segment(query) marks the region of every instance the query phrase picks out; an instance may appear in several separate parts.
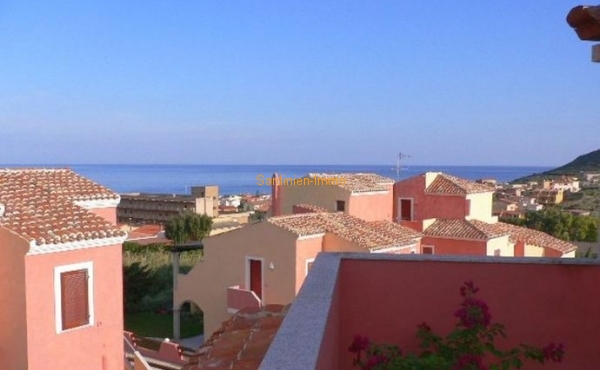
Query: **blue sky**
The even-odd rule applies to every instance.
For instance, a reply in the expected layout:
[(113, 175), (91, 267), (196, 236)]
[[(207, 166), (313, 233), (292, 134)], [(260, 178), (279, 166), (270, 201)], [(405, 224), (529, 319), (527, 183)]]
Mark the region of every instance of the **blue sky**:
[(398, 150), (411, 155), (409, 163), (425, 165), (559, 165), (600, 147), (600, 112), (597, 108), (600, 91), (600, 64), (591, 63), (591, 43), (580, 41), (564, 20), (569, 10), (580, 3), (575, 1), (526, 2), (514, 0), (488, 1), (363, 1), (359, 0), (245, 1), (64, 1), (40, 2), (0, 1), (0, 163), (73, 164), (104, 163), (199, 164), (393, 164)]

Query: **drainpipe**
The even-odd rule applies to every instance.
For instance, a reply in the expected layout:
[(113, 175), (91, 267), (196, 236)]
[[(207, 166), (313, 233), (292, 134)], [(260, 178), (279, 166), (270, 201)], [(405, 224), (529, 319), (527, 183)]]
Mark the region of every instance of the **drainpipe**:
[[(172, 252), (173, 272), (173, 294), (175, 297), (175, 292), (177, 288), (178, 276), (180, 269), (180, 252)], [(173, 309), (173, 332), (174, 340), (178, 341), (180, 338), (180, 309), (178, 305), (177, 307), (174, 300)]]

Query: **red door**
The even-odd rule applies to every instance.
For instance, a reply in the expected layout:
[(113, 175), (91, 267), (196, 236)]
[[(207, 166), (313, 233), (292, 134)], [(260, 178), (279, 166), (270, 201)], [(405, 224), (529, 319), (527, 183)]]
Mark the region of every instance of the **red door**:
[(262, 262), (259, 260), (250, 260), (250, 288), (258, 297), (258, 298), (262, 299)]

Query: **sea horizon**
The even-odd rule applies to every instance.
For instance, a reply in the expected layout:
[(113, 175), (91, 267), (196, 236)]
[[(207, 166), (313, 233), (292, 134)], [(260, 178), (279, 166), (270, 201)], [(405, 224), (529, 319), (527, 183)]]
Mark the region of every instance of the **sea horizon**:
[(403, 165), (399, 173), (395, 164), (379, 165), (206, 165), (208, 164), (196, 165), (108, 164), (46, 164), (8, 165), (0, 165), (7, 168), (33, 167), (38, 168), (69, 168), (82, 175), (119, 193), (144, 193), (189, 194), (192, 186), (205, 185), (218, 185), (220, 195), (252, 193), (268, 194), (272, 190), (265, 184), (260, 186), (259, 175), (263, 178), (271, 177), (275, 173), (285, 177), (301, 177), (309, 173), (343, 173), (370, 172), (396, 180), (401, 180), (424, 172), (439, 171), (474, 181), (483, 178), (493, 178), (500, 182), (508, 182), (524, 176), (542, 172), (554, 168), (543, 166), (476, 166), (463, 165), (459, 166), (437, 165)]

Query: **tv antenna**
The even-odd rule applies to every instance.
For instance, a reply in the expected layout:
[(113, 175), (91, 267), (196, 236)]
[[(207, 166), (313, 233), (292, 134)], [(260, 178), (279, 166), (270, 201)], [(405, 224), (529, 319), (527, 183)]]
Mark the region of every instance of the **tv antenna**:
[(398, 152), (397, 156), (396, 167), (396, 180), (399, 181), (400, 179), (400, 173), (402, 169), (404, 169), (401, 164), (403, 159), (410, 158), (410, 155), (405, 154), (401, 152)]

